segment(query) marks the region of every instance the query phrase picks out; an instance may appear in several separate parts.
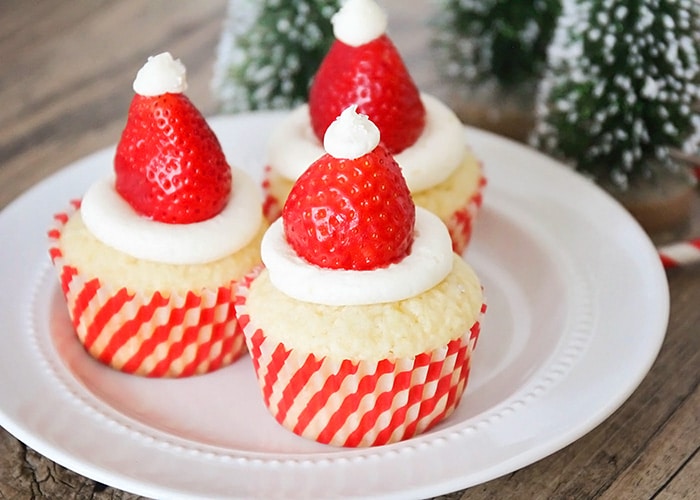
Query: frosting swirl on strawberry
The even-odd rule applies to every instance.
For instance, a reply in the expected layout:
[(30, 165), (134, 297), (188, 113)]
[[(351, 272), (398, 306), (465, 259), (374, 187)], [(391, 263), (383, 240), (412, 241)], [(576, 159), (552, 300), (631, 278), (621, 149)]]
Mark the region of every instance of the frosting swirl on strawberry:
[(346, 109), (328, 128), (324, 137), (324, 145), (325, 151), (335, 158), (354, 159), (371, 152), (380, 142), (380, 133), (375, 124), (370, 121), (366, 115), (357, 114), (357, 106), (353, 105)]
[[(273, 284), (282, 292), (299, 300), (328, 305), (354, 305), (391, 302), (414, 296), (436, 285), (451, 271), (453, 259), (451, 239), (446, 228), (439, 218), (426, 210), (415, 207), (398, 165), (379, 141), (379, 130), (365, 117), (357, 115), (354, 106), (344, 111), (328, 129), (325, 141), (338, 156), (328, 153), (312, 164), (297, 181), (285, 204), (282, 216), (266, 232), (261, 245), (261, 254)], [(362, 138), (356, 148), (352, 145), (358, 137)]]
[(87, 229), (103, 243), (136, 258), (172, 264), (200, 264), (219, 259), (245, 246), (258, 231), (261, 220), (260, 197), (253, 181), (243, 171), (235, 170), (236, 184), (232, 179), (232, 172), (215, 135), (202, 115), (182, 92), (187, 88), (185, 67), (167, 52), (150, 58), (134, 80), (135, 93), (130, 107), (126, 125), (116, 149), (114, 164), (114, 177), (96, 182), (87, 192), (81, 204), (81, 213)]
[(387, 17), (384, 11), (372, 0), (347, 0), (342, 7), (332, 18), (333, 30), (335, 38), (350, 46), (359, 46), (368, 43), (384, 34), (387, 27)]
[(147, 63), (139, 70), (133, 84), (133, 90), (138, 94), (145, 96), (156, 96), (167, 93), (184, 93), (187, 89), (186, 68), (179, 59), (174, 59), (168, 51), (154, 56), (150, 56)]

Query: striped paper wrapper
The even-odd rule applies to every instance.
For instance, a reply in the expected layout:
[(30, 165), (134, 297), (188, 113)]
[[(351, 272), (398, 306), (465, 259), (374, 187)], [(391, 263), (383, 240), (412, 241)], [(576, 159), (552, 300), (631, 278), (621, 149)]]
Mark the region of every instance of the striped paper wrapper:
[(165, 291), (151, 294), (131, 293), (122, 286), (83, 276), (80, 271), (79, 264), (67, 262), (58, 244), (62, 228), (79, 205), (78, 201), (72, 203), (71, 210), (54, 215), (54, 226), (49, 230), (50, 256), (58, 274), (70, 317), (78, 338), (90, 355), (105, 364), (123, 372), (151, 377), (181, 377), (210, 372), (229, 364), (245, 352), (245, 341), (233, 307), (233, 283), (213, 289), (190, 291), (184, 295)]
[(483, 190), (487, 183), (486, 178), (482, 175), (480, 177), (477, 189), (471, 197), (467, 201), (465, 205), (453, 213), (451, 217), (445, 222), (451, 238), (454, 252), (461, 255), (467, 248), (472, 236), (474, 223), (478, 212), (483, 202)]
[(270, 188), (271, 183), (270, 179), (271, 173), (271, 166), (267, 165), (264, 168), (264, 172), (262, 184), (262, 187), (264, 199), (262, 208), (264, 217), (271, 223), (278, 219), (282, 215), (283, 202), (271, 193)]
[(480, 331), (480, 323), (476, 322), (468, 332), (441, 348), (412, 357), (393, 360), (367, 361), (356, 361), (318, 357), (311, 353), (288, 349), (281, 343), (268, 339), (263, 331), (256, 327), (246, 308), (247, 287), (243, 286), (237, 290), (236, 306), (265, 404), (272, 415), (282, 426), (303, 437), (326, 444), (348, 447), (362, 447), (382, 445), (404, 440), (424, 432), (450, 415), (458, 405), (466, 387), (470, 368), (471, 355)]

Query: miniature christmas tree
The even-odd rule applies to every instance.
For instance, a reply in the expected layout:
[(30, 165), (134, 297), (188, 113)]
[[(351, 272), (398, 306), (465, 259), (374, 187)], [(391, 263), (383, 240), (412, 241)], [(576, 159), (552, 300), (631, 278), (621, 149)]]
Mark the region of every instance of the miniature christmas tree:
[[(525, 114), (533, 115), (536, 88), (546, 66), (547, 49), (553, 34), (561, 8), (560, 0), (439, 0), (434, 43), (444, 76), (455, 85), (461, 85), (465, 90), (463, 100), (474, 107), (482, 103), (492, 115), (500, 111), (506, 115), (502, 117), (492, 116), (493, 120), (508, 122), (516, 118), (506, 110), (508, 106), (522, 108)], [(469, 112), (465, 110), (466, 115), (459, 113), (467, 121), (500, 132), (495, 124), (473, 122), (477, 117), (470, 119)], [(525, 131), (505, 134), (522, 139), (521, 134), (529, 135), (531, 122)], [(507, 102), (514, 99), (519, 102)]]
[(546, 63), (546, 54), (561, 8), (559, 0), (440, 0), (439, 4), (442, 14), (437, 20), (441, 29), (436, 35), (436, 43), (441, 49), (448, 62), (446, 69), (449, 75), (458, 76), (469, 82), (483, 83), (493, 81), (504, 87), (518, 86), (525, 82), (539, 80)]
[(291, 108), (306, 100), (310, 82), (333, 39), (331, 16), (339, 9), (339, 0), (302, 0), (291, 2), (284, 2), (280, 0), (229, 0), (227, 16), (220, 41), (214, 74), (213, 89), (223, 112), (237, 112), (251, 110)]
[(679, 168), (670, 158), (671, 148), (693, 149), (697, 147), (700, 118), (695, 104), (700, 100), (700, 3), (696, 0), (569, 0), (565, 5), (554, 41), (550, 48), (549, 69), (542, 82), (538, 108), (538, 123), (533, 139), (534, 145), (553, 155), (566, 160), (604, 185), (623, 191), (637, 180), (653, 178), (665, 170)]

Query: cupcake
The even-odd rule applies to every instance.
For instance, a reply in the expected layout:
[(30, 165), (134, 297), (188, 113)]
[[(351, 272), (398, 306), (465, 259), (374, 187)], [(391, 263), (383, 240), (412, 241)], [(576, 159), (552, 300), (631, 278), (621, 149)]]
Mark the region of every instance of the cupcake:
[(149, 58), (134, 80), (135, 94), (130, 106), (127, 122), (115, 152), (113, 174), (94, 183), (80, 200), (58, 215), (49, 233), (50, 255), (58, 274), (72, 323), (83, 346), (94, 358), (120, 371), (152, 377), (178, 377), (209, 372), (232, 362), (245, 351), (245, 342), (232, 305), (233, 290), (239, 280), (260, 263), (259, 245), (267, 224), (262, 215), (262, 198), (255, 182), (242, 171), (229, 166), (218, 141), (201, 114), (183, 93), (186, 89), (186, 70), (180, 61), (165, 53)]
[(327, 127), (347, 106), (356, 105), (359, 112), (368, 116), (380, 129), (383, 144), (399, 164), (416, 204), (433, 212), (447, 225), (456, 253), (463, 253), (471, 237), (473, 222), (482, 200), (482, 192), (485, 181), (480, 163), (466, 143), (463, 125), (447, 106), (431, 95), (419, 92), (396, 48), (386, 33), (387, 20), (385, 14), (373, 0), (348, 0), (332, 19), (334, 33), (336, 38), (313, 80), (310, 90), (308, 103), (293, 110), (272, 133), (269, 145), (265, 179), (262, 184), (265, 192), (264, 213), (270, 221), (277, 218), (294, 182), (309, 164), (324, 155), (322, 140)]
[(350, 447), (376, 446), (407, 439), (425, 431), (449, 416), (460, 402), (468, 380), (471, 358), (480, 330), (480, 318), (485, 309), (480, 281), (468, 264), (454, 252), (447, 228), (433, 212), (415, 206), (398, 164), (379, 140), (379, 129), (364, 115), (357, 115), (354, 105), (343, 113), (326, 131), (324, 142), (327, 153), (312, 164), (297, 180), (286, 202), (282, 214), (264, 234), (261, 249), (263, 265), (241, 282), (237, 292), (236, 307), (266, 407), (279, 424), (299, 435), (322, 443)]

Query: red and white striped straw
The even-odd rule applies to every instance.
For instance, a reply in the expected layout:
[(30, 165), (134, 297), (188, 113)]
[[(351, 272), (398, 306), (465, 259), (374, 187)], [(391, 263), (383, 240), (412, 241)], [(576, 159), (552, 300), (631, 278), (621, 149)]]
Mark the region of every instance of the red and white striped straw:
[(672, 243), (658, 248), (659, 253), (664, 267), (669, 268), (679, 267), (700, 262), (700, 238), (690, 240)]
[[(658, 247), (658, 251), (665, 268), (671, 268), (680, 267), (697, 263), (700, 263), (700, 237), (681, 241)], [(676, 159), (688, 165), (693, 175), (700, 181), (700, 152), (692, 154), (686, 153), (679, 150), (673, 149), (670, 154)]]

